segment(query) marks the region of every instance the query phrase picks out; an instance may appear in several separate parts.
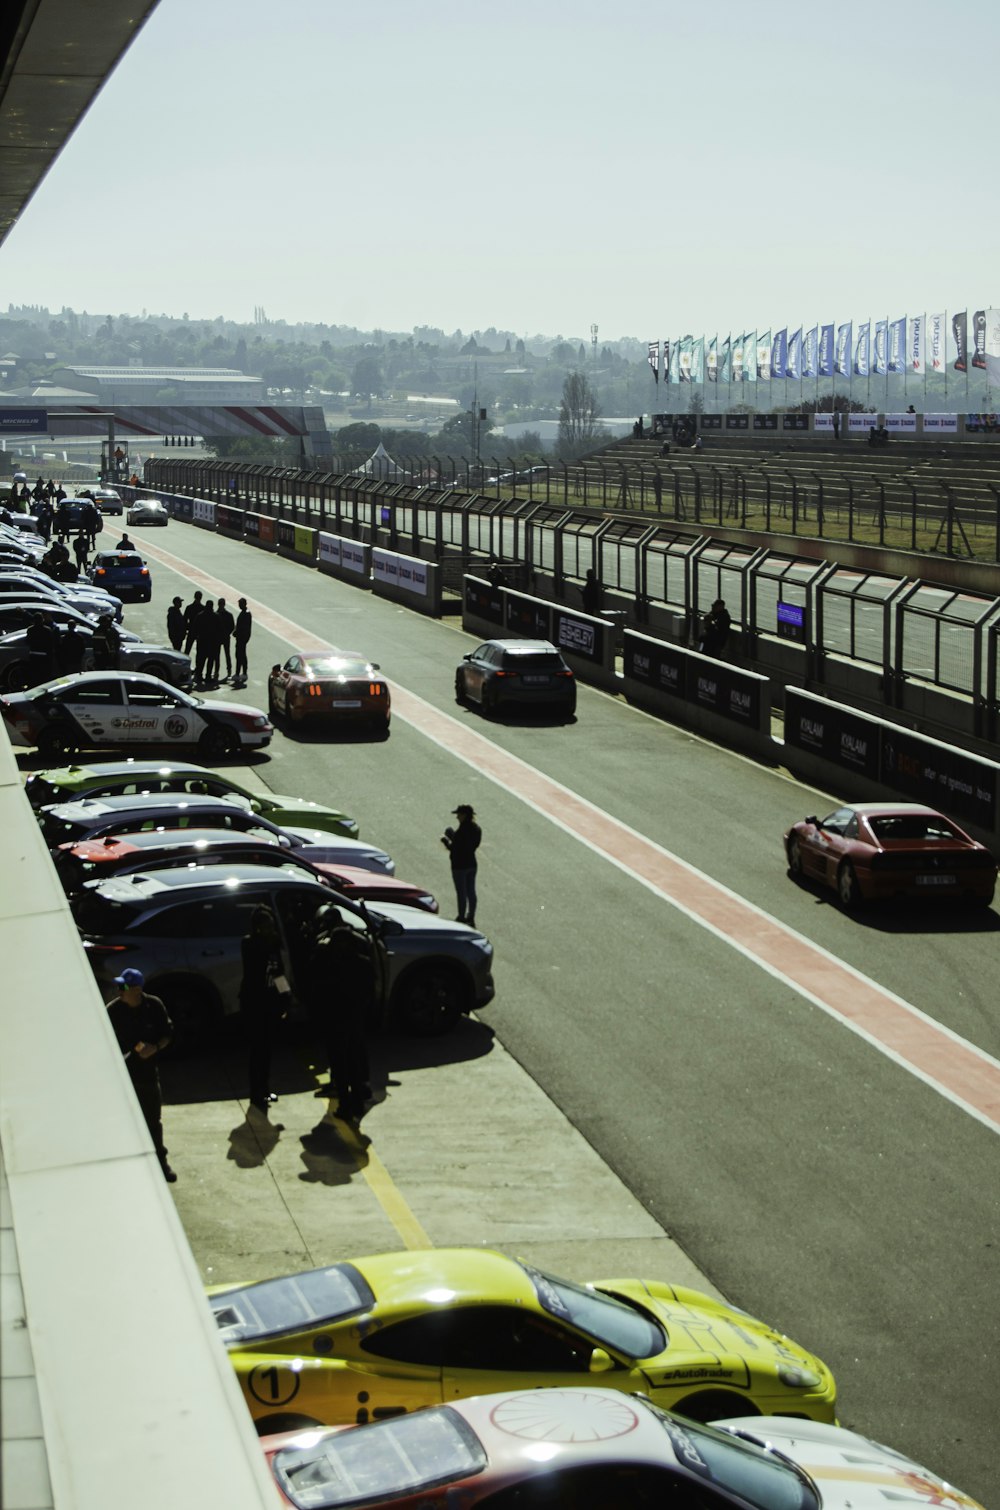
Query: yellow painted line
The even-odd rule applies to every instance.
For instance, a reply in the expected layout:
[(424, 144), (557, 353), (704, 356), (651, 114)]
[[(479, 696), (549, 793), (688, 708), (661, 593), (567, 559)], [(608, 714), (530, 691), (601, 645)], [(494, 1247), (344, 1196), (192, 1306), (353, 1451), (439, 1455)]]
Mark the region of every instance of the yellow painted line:
[(366, 1181), (406, 1248), (411, 1249), (429, 1248), (433, 1245), (397, 1187), (377, 1154), (369, 1147), (366, 1152), (367, 1163), (359, 1166)]

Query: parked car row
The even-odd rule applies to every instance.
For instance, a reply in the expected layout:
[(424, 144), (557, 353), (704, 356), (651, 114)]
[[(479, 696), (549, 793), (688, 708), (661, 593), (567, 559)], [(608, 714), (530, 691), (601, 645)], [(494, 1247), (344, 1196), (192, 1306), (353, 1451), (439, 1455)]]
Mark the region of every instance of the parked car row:
[(254, 908), (265, 904), (277, 919), (294, 1011), (301, 1005), (311, 939), (318, 927), (338, 921), (364, 935), (375, 959), (378, 1016), (420, 1036), (452, 1029), (462, 1013), (488, 1005), (494, 994), (491, 942), (472, 926), (440, 918), (436, 898), (424, 887), (395, 878), (393, 861), (383, 850), (361, 843), (355, 818), (337, 809), (294, 797), (252, 792), (235, 779), (193, 764), (122, 761), (45, 770), (29, 776), (25, 787), (65, 888), (95, 977), (109, 990), (126, 965), (142, 970), (150, 991), (166, 1000), (180, 1030), (192, 1037), (238, 1011), (243, 944)]

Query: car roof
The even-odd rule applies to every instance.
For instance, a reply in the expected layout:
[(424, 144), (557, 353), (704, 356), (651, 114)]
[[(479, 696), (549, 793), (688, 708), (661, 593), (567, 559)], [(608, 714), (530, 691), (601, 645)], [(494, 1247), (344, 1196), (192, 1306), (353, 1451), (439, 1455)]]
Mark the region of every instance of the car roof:
[[(304, 874), (287, 872), (271, 865), (257, 865), (247, 862), (137, 872), (127, 876), (93, 881), (90, 885), (123, 900), (130, 890), (137, 899), (148, 900), (159, 892), (206, 894), (233, 893), (242, 888), (282, 886), (315, 887), (318, 901), (330, 902), (330, 888), (321, 880)], [(340, 905), (340, 898), (333, 905)]]
[(195, 763), (155, 760), (133, 760), (129, 759), (111, 762), (73, 763), (67, 766), (41, 771), (37, 774), (48, 779), (68, 779), (85, 774), (100, 780), (119, 775), (168, 775), (177, 774), (215, 777), (216, 773)]
[(178, 814), (186, 810), (218, 810), (247, 813), (248, 809), (237, 796), (185, 793), (150, 793), (120, 794), (114, 793), (103, 796), (85, 797), (56, 804), (46, 805), (45, 812), (57, 807), (61, 816), (99, 816), (103, 813), (112, 814), (133, 811), (146, 816), (149, 811), (162, 811), (168, 814)]
[(495, 1250), (456, 1247), (412, 1250), (406, 1253), (379, 1254), (350, 1260), (370, 1285), (380, 1310), (408, 1310), (430, 1291), (450, 1291), (450, 1303), (483, 1303), (497, 1297), (512, 1305), (522, 1304), (537, 1308), (538, 1304), (534, 1285), (522, 1265), (515, 1259)]
[(943, 817), (937, 810), (922, 804), (899, 802), (883, 802), (845, 803), (841, 806), (863, 817), (896, 815), (903, 816), (913, 816), (917, 815)]
[(257, 836), (239, 831), (210, 828), (167, 829), (127, 832), (96, 838), (83, 839), (61, 847), (72, 849), (93, 849), (96, 845), (111, 849), (119, 845), (124, 852), (133, 849), (146, 849), (181, 850), (203, 846), (220, 850), (241, 848), (272, 851), (283, 856), (300, 855), (303, 851), (282, 845), (275, 834), (274, 839)]
[[(110, 677), (121, 680), (130, 685), (145, 685), (162, 689), (166, 684), (161, 679), (145, 673), (119, 670), (80, 672), (79, 673), (57, 679), (48, 685), (64, 690), (72, 686), (88, 685), (106, 680)], [(180, 692), (178, 688), (169, 688), (174, 692)]]

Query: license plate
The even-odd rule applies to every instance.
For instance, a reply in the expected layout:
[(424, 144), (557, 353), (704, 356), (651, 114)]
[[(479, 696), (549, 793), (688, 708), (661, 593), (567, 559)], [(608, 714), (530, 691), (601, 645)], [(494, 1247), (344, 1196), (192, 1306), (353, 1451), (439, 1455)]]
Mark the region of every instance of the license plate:
[(957, 878), (953, 875), (918, 875), (915, 883), (919, 886), (952, 886), (956, 884)]
[(351, 700), (341, 699), (333, 699), (332, 704), (333, 708), (348, 709), (361, 708), (361, 703), (360, 699)]
[(522, 678), (525, 684), (534, 685), (548, 685), (551, 679), (548, 675), (526, 675)]

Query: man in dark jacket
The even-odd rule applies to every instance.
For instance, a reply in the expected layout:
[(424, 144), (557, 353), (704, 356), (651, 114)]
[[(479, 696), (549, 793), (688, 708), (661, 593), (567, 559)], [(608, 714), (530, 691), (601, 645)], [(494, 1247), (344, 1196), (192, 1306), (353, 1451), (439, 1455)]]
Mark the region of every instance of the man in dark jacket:
[(215, 625), (217, 646), (214, 653), (212, 669), (213, 679), (218, 680), (220, 671), (220, 656), (224, 656), (226, 667), (226, 679), (232, 678), (232, 663), (230, 647), (235, 625), (234, 617), (227, 607), (225, 598), (220, 597), (216, 608)]
[(206, 679), (210, 679), (213, 655), (217, 663), (217, 642), (216, 617), (213, 600), (206, 600), (194, 623), (195, 667), (195, 686), (204, 686)]
[(252, 631), (252, 617), (245, 598), (241, 598), (238, 603), (239, 612), (236, 618), (234, 632), (235, 666), (234, 684), (245, 683), (248, 675), (247, 647)]
[(157, 1065), (159, 1056), (169, 1045), (173, 1037), (173, 1026), (162, 999), (145, 993), (143, 972), (127, 967), (116, 980), (120, 995), (108, 1004), (108, 1016), (120, 1048), (165, 1179), (171, 1184), (178, 1178), (168, 1163), (162, 1128), (162, 1097)]
[(183, 648), (185, 653), (190, 654), (195, 638), (197, 619), (204, 610), (203, 597), (201, 590), (196, 590), (191, 601), (184, 610), (184, 616), (185, 636)]
[(45, 619), (41, 613), (37, 612), (33, 615), (25, 636), (29, 656), (28, 661), (28, 669), (31, 680), (30, 685), (36, 686), (51, 679), (55, 675), (56, 655), (58, 647), (58, 637), (53, 627)]
[(706, 655), (717, 657), (721, 655), (727, 641), (731, 625), (731, 618), (724, 600), (718, 599), (713, 602), (711, 610), (703, 619), (699, 650)]
[(181, 597), (175, 596), (167, 613), (167, 633), (172, 648), (177, 651), (181, 651), (183, 646), (185, 631)]

